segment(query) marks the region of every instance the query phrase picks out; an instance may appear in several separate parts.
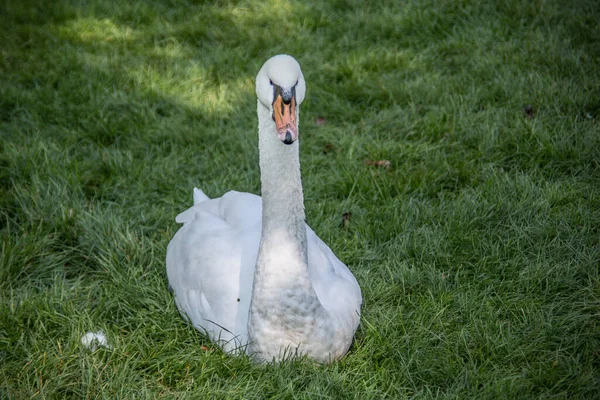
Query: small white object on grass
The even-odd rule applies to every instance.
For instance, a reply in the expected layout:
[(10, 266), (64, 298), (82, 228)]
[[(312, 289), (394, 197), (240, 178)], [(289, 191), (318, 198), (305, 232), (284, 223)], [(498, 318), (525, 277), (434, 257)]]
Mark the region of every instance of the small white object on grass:
[(108, 344), (106, 336), (101, 330), (96, 332), (88, 332), (82, 336), (81, 341), (82, 345), (88, 348), (92, 351), (96, 351), (98, 347), (105, 347), (109, 349), (113, 347)]

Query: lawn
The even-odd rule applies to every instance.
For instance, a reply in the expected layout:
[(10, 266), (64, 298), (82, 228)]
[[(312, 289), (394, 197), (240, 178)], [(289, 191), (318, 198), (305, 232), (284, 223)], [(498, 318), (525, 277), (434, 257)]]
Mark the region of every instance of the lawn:
[[(217, 1), (159, 0), (143, 1), (57, 0), (52, 2), (5, 0), (0, 5), (0, 399), (282, 398), (391, 399), (600, 398), (600, 8), (594, 0), (416, 1)], [(302, 65), (308, 89), (300, 118), (301, 158), (308, 223), (356, 275), (364, 294), (362, 321), (350, 352), (343, 360), (323, 367), (301, 358), (266, 366), (253, 365), (248, 358), (227, 356), (180, 318), (166, 284), (165, 248), (178, 227), (174, 217), (191, 204), (194, 185), (214, 197), (232, 189), (260, 193), (254, 77), (264, 60), (277, 53), (293, 54)], [(112, 347), (89, 351), (79, 341), (86, 331), (104, 330)]]

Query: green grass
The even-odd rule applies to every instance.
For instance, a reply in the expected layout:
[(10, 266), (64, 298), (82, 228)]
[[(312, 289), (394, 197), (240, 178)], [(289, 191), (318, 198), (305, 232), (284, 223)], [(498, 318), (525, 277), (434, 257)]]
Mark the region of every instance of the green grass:
[[(0, 398), (190, 398), (329, 398), (368, 399), (399, 398), (496, 399), (600, 398), (600, 10), (595, 1), (381, 1), (289, 2), (164, 0), (119, 2), (61, 0), (49, 2), (6, 0), (0, 6)], [(164, 263), (166, 245), (176, 230), (175, 215), (190, 205), (193, 185), (216, 197), (231, 189), (260, 192), (253, 78), (265, 59), (282, 51), (294, 55), (303, 67), (309, 91), (301, 113), (301, 153), (308, 222), (355, 274), (364, 292), (363, 320), (350, 353), (341, 362), (321, 367), (302, 358), (264, 367), (223, 354), (180, 318), (168, 289)], [(78, 342), (87, 330), (105, 330), (114, 348), (88, 352)], [(381, 159), (391, 162), (388, 168), (368, 164)]]

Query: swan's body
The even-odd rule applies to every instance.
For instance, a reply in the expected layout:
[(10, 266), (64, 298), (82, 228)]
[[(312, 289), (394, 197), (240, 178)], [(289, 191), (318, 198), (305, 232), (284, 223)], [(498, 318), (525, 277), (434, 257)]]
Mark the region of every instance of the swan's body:
[(227, 351), (244, 351), (260, 362), (280, 359), (286, 355), (305, 354), (322, 363), (341, 358), (347, 352), (359, 322), (359, 314), (362, 301), (361, 292), (356, 280), (348, 269), (304, 222), (305, 217), (300, 173), (297, 123), (298, 107), (304, 98), (305, 84), (299, 65), (291, 56), (274, 56), (267, 61), (257, 76), (260, 166), (261, 170), (262, 198), (252, 194), (230, 191), (220, 198), (210, 199), (200, 190), (194, 190), (194, 206), (180, 214), (176, 220), (184, 225), (175, 235), (167, 248), (167, 268), (169, 283), (174, 292), (179, 311), (198, 329), (205, 331)]

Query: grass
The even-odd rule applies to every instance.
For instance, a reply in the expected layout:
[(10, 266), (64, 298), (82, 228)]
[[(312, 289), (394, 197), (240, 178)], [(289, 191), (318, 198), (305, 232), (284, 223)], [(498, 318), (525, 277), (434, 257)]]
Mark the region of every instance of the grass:
[[(561, 2), (557, 0), (359, 2), (159, 1), (106, 2), (94, 0), (6, 1), (0, 7), (0, 398), (44, 398), (362, 398), (519, 398), (600, 398), (600, 29), (600, 11), (594, 1)], [(226, 356), (180, 318), (168, 289), (164, 263), (166, 245), (176, 230), (175, 215), (190, 205), (193, 185), (216, 197), (231, 189), (259, 193), (254, 76), (268, 56), (283, 52), (295, 55), (303, 67), (309, 90), (301, 114), (302, 162), (308, 222), (355, 274), (364, 292), (363, 320), (350, 353), (339, 363), (320, 367), (302, 358), (264, 367), (251, 364), (247, 358)], [(87, 330), (105, 330), (114, 348), (88, 352), (78, 342)], [(380, 160), (389, 161), (389, 167), (369, 165)]]

